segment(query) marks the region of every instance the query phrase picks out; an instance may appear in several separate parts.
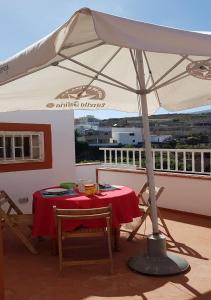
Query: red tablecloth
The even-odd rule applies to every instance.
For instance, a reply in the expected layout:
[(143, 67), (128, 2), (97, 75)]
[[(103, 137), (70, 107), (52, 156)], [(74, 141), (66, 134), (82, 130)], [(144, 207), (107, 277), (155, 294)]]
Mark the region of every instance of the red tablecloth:
[[(119, 189), (108, 191), (101, 191), (99, 195), (96, 195), (87, 197), (86, 195), (82, 194), (75, 196), (67, 196), (67, 195), (52, 197), (43, 197), (40, 191), (35, 192), (33, 195), (33, 211), (34, 215), (33, 228), (32, 232), (33, 236), (44, 236), (55, 237), (55, 222), (52, 208), (54, 205), (59, 208), (94, 208), (107, 206), (110, 202), (112, 205), (112, 227), (117, 228), (122, 224), (131, 222), (135, 217), (139, 217), (141, 214), (140, 210), (138, 207), (139, 200), (135, 194), (133, 190), (128, 187), (119, 187)], [(63, 230), (72, 230), (79, 226), (92, 227), (102, 227), (102, 220), (95, 220), (77, 221), (66, 221), (63, 225)]]

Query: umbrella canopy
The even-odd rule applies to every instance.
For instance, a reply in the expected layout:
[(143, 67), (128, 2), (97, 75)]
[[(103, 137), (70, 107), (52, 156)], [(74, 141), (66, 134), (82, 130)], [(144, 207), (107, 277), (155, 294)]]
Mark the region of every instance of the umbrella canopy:
[[(75, 13), (67, 22), (51, 34), (4, 62), (0, 64), (0, 111), (34, 110), (95, 109), (114, 109), (122, 111), (137, 112), (139, 108), (137, 97), (141, 94), (146, 94), (149, 114), (153, 113), (160, 107), (170, 111), (185, 109), (210, 104), (211, 100), (211, 85), (209, 79), (211, 79), (211, 38), (210, 34), (191, 32), (158, 26), (117, 17), (83, 8)], [(141, 87), (138, 78), (138, 70), (135, 50), (141, 50), (143, 54), (143, 65), (145, 77), (145, 87)]]

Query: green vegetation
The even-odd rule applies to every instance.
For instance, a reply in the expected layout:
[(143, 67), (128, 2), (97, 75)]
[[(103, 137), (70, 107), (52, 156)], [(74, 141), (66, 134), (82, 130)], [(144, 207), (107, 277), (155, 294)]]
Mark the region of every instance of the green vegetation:
[(99, 151), (98, 147), (90, 147), (87, 142), (82, 142), (84, 141), (79, 142), (78, 139), (79, 135), (77, 131), (75, 131), (75, 147), (76, 159), (76, 163), (85, 163), (98, 161), (102, 161), (103, 159), (103, 151)]

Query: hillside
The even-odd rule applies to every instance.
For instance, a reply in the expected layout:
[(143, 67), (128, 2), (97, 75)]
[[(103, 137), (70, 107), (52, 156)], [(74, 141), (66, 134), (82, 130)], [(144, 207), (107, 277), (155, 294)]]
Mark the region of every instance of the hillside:
[[(156, 122), (160, 124), (162, 123), (166, 123), (173, 122), (171, 123), (180, 122), (185, 123), (194, 122), (192, 123), (200, 122), (204, 123), (205, 122), (211, 122), (211, 112), (206, 112), (204, 113), (181, 114), (170, 114), (154, 115), (149, 117), (150, 121), (151, 124), (156, 123)], [(142, 117), (129, 117), (125, 118), (112, 118), (103, 120), (99, 120), (100, 122), (100, 126), (104, 126), (109, 127), (113, 126), (114, 124), (118, 124), (118, 126), (137, 126), (139, 127), (142, 122)]]

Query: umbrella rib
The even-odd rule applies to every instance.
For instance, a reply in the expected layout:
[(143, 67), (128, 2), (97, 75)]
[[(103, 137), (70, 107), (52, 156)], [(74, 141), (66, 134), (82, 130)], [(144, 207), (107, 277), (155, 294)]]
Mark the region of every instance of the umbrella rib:
[[(60, 62), (63, 62), (61, 61), (57, 61), (55, 62), (54, 62), (50, 64), (46, 65), (42, 67), (37, 70), (31, 71), (26, 74), (20, 75), (16, 76), (18, 77), (12, 78), (2, 83), (0, 83), (0, 86), (2, 86), (14, 81), (22, 78), (32, 74), (36, 72), (41, 71), (47, 68), (48, 67), (54, 66)], [(102, 42), (97, 45), (93, 46), (90, 48), (88, 50), (92, 50), (92, 49), (100, 46), (105, 44), (106, 43)], [(79, 53), (77, 53), (77, 55), (84, 53), (88, 49), (84, 50), (83, 50)], [(76, 54), (75, 54), (72, 56), (76, 56)], [(64, 47), (62, 50), (65, 49)], [(92, 42), (95, 40), (91, 41)], [(61, 56), (60, 53), (59, 55)]]
[[(143, 54), (148, 68), (149, 74), (151, 78), (153, 84), (155, 83), (152, 73), (149, 63), (147, 56), (145, 51), (143, 51)], [(161, 103), (158, 92), (157, 93), (157, 88), (155, 91), (155, 95), (160, 106), (161, 106)]]
[(154, 90), (154, 86), (155, 88), (157, 84), (163, 79), (172, 71), (185, 60), (188, 56), (186, 56), (188, 55), (184, 56), (167, 71), (156, 81), (149, 87), (150, 92), (152, 90)]
[(109, 59), (105, 64), (92, 79), (85, 87), (86, 88), (82, 89), (82, 91), (78, 93), (77, 97), (80, 97), (85, 91), (86, 93), (86, 91), (92, 83), (93, 82), (98, 79), (98, 77), (101, 73), (108, 65), (120, 51), (122, 49), (121, 47), (116, 50), (118, 51), (115, 51), (115, 52)]
[(132, 53), (132, 49), (129, 49), (133, 64), (136, 74), (138, 82), (139, 82), (139, 86), (141, 87), (141, 82), (140, 84), (139, 76), (137, 68), (136, 63), (133, 52)]
[(195, 61), (191, 59), (191, 58), (187, 56), (186, 58), (190, 63), (191, 61), (191, 63)]
[[(62, 66), (57, 64), (57, 65), (54, 66), (57, 67), (58, 67), (65, 70), (70, 71), (77, 74), (90, 78), (93, 78), (93, 76), (89, 75), (79, 71), (66, 67)], [(129, 88), (127, 88), (123, 87), (114, 83), (109, 82), (105, 80), (97, 78), (96, 80), (107, 84), (110, 85), (111, 85), (124, 90), (131, 91), (127, 89)], [(131, 92), (133, 92), (132, 90)]]
[[(136, 92), (138, 91), (133, 88), (113, 78), (109, 76), (102, 73), (100, 73), (101, 76), (106, 78), (126, 88), (126, 89), (135, 93), (138, 93)], [(98, 73), (98, 71), (93, 68), (90, 67), (80, 62), (78, 62), (78, 61), (71, 58), (67, 57), (64, 55), (60, 53), (59, 55), (64, 58), (72, 62), (89, 70), (95, 73)]]
[(181, 73), (174, 77), (159, 85), (154, 87), (154, 88), (147, 90), (150, 92), (154, 91), (170, 84), (174, 82), (182, 79), (188, 76), (190, 76), (187, 71), (185, 71)]
[[(71, 45), (71, 44), (67, 46), (62, 48), (62, 50), (67, 50), (65, 49), (73, 48), (79, 46), (85, 45), (91, 43), (99, 41), (102, 42), (100, 44), (103, 42), (98, 38), (95, 39), (93, 39), (88, 41), (75, 44)], [(104, 45), (104, 42), (103, 43)]]
[(12, 78), (1, 83), (0, 82), (0, 86), (1, 86), (5, 85), (14, 81), (22, 78), (37, 72), (45, 69), (50, 66), (52, 65), (47, 65), (45, 66), (44, 66), (41, 68), (37, 70), (31, 71), (27, 73), (22, 75), (18, 75)]
[[(93, 45), (88, 48), (82, 50), (76, 53), (75, 53), (71, 56), (69, 57), (74, 57), (82, 54), (89, 51), (101, 46), (105, 45), (105, 43), (103, 42), (101, 42), (95, 45)], [(65, 55), (61, 54), (61, 51), (66, 50), (66, 48), (64, 48), (57, 54), (62, 57), (63, 57), (63, 60), (66, 60), (67, 58)], [(72, 46), (71, 48), (73, 48)]]

